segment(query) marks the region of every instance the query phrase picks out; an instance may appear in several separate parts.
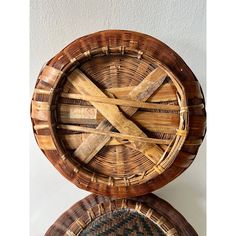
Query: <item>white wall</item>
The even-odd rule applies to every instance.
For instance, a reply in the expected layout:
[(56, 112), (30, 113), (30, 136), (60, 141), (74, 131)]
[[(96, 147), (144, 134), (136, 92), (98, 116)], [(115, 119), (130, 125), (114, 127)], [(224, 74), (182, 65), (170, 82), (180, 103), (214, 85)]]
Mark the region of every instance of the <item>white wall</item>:
[[(205, 31), (205, 0), (104, 0), (31, 0), (30, 33), (31, 44), (30, 77), (30, 97), (37, 77), (42, 65), (73, 40), (84, 35), (104, 29), (128, 29), (149, 34), (163, 41), (178, 53), (190, 67), (200, 82), (205, 93), (206, 80), (205, 75), (206, 64)], [(31, 190), (31, 236), (42, 236), (48, 228), (57, 218), (63, 212), (76, 202), (89, 194), (88, 192), (78, 189), (72, 184), (63, 178), (43, 155), (38, 147), (30, 129), (31, 146), (30, 150), (31, 158)], [(178, 178), (155, 193), (166, 200), (179, 210), (194, 227), (200, 236), (206, 235), (205, 230), (205, 161), (205, 142), (204, 142), (192, 166)]]

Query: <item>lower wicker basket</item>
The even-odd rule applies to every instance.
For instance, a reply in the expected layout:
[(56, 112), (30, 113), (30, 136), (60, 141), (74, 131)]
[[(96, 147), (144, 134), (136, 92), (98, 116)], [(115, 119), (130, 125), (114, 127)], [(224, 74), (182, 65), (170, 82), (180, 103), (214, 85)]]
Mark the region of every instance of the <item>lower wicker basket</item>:
[(171, 205), (153, 194), (149, 194), (139, 197), (124, 199), (112, 199), (108, 197), (91, 194), (74, 205), (59, 217), (54, 224), (50, 227), (45, 236), (74, 236), (78, 235), (85, 236), (92, 236), (96, 235), (101, 236), (145, 236), (159, 235), (178, 236), (193, 236), (197, 235), (196, 231), (193, 228), (179, 212), (174, 209)]

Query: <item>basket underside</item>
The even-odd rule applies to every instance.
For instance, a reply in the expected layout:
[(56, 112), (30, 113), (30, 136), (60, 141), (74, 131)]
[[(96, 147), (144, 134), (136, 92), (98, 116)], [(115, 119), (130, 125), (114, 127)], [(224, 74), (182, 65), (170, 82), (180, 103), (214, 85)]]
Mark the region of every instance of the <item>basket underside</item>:
[[(40, 73), (33, 98), (31, 115), (36, 139), (40, 147), (51, 162), (65, 177), (81, 188), (97, 193), (119, 197), (140, 195), (161, 187), (177, 176), (191, 164), (203, 139), (205, 132), (205, 117), (204, 100), (199, 83), (181, 58), (165, 45), (157, 40), (142, 34), (125, 31), (104, 31), (77, 40), (64, 49), (51, 60), (47, 64)], [(166, 63), (163, 55), (155, 53), (160, 48), (169, 55), (168, 62), (173, 58), (178, 58), (178, 65)]]
[(59, 217), (54, 224), (50, 227), (45, 236), (73, 236), (78, 235), (83, 236), (87, 235), (94, 236), (115, 236), (119, 235), (136, 236), (162, 236), (166, 235), (171, 236), (196, 236), (197, 234), (190, 224), (186, 220), (186, 219), (169, 204), (163, 200), (152, 194), (149, 194), (141, 197), (129, 199), (119, 199), (113, 200), (107, 197), (94, 195), (92, 194), (78, 202)]

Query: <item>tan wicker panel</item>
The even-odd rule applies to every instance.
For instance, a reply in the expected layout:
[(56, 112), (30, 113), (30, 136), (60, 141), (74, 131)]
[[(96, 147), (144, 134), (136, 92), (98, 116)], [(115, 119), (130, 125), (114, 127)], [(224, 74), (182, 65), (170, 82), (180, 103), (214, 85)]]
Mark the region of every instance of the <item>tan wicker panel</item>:
[(62, 175), (79, 187), (92, 192), (117, 197), (137, 196), (145, 194), (163, 186), (183, 172), (193, 161), (205, 134), (206, 121), (204, 103), (204, 99), (200, 85), (194, 75), (186, 64), (174, 51), (158, 40), (150, 36), (135, 32), (118, 30), (109, 30), (96, 33), (77, 39), (61, 51), (44, 66), (39, 75), (32, 99), (31, 114), (35, 137), (39, 146), (47, 157)]

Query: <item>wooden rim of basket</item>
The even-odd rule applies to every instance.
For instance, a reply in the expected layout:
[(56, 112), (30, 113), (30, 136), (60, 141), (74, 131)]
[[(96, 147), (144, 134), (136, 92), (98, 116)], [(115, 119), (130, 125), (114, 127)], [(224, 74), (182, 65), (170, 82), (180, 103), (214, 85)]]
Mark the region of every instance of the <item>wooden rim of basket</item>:
[(100, 217), (105, 215), (116, 211), (122, 209), (126, 209), (131, 212), (135, 212), (143, 216), (148, 219), (156, 225), (157, 225), (164, 234), (170, 236), (190, 236), (197, 235), (196, 231), (193, 228), (181, 214), (168, 203), (162, 199), (152, 194), (147, 195), (134, 198), (112, 199), (104, 196), (100, 196), (92, 194), (81, 200), (75, 204), (60, 216), (55, 222), (48, 230), (45, 235), (47, 236), (62, 235), (69, 236), (80, 235), (89, 225), (92, 222)]
[[(67, 152), (66, 153), (60, 141), (56, 135), (57, 128), (64, 128), (78, 130), (85, 132), (92, 133), (100, 132), (100, 134), (114, 136), (121, 136), (138, 141), (146, 143), (159, 143), (162, 141), (155, 139), (138, 137), (134, 135), (124, 136), (126, 134), (110, 132), (104, 132), (101, 130), (77, 127), (71, 125), (65, 126), (58, 125), (55, 119), (57, 99), (61, 96), (60, 86), (67, 77), (74, 73), (74, 69), (85, 59), (102, 55), (124, 55), (132, 57), (142, 58), (156, 65), (158, 70), (163, 70), (172, 81), (177, 90), (177, 94), (179, 109), (180, 122), (174, 139), (167, 142), (168, 147), (159, 160), (154, 162), (154, 167), (144, 175), (151, 175), (150, 179), (156, 176), (162, 175), (173, 163), (186, 140), (188, 134), (189, 122), (189, 109), (186, 96), (185, 89), (178, 77), (171, 71), (167, 65), (150, 55), (136, 48), (125, 47), (121, 45), (116, 47), (106, 46), (92, 49), (82, 52), (78, 52), (73, 56), (69, 54), (67, 49), (77, 41), (74, 41), (53, 58), (59, 59), (64, 58), (67, 62), (59, 68), (54, 67), (51, 59), (42, 69), (40, 74), (45, 71), (52, 76), (51, 81), (52, 85), (51, 90), (47, 91), (35, 88), (35, 94), (42, 94), (47, 93), (49, 97), (47, 104), (48, 114), (48, 122), (44, 125), (34, 125), (34, 129), (49, 128), (51, 137), (53, 144), (56, 148), (57, 154), (60, 158), (59, 163), (63, 161), (65, 166), (68, 170), (59, 170), (62, 174), (73, 182), (78, 186), (84, 189), (97, 193), (101, 193), (106, 195), (121, 196), (133, 196), (143, 194), (155, 189), (156, 183), (150, 183), (150, 188), (136, 193), (132, 188), (128, 189), (131, 185), (142, 183), (142, 178), (134, 176), (128, 180), (124, 177), (120, 182), (125, 190), (118, 193), (122, 186), (116, 186), (116, 181), (110, 176), (100, 176), (84, 167), (76, 161), (71, 159)], [(69, 97), (78, 98), (83, 100), (101, 102), (107, 104), (113, 103), (117, 104), (125, 102), (130, 106), (129, 100), (107, 99), (101, 100), (101, 98), (94, 96), (78, 96), (78, 94), (69, 94)], [(76, 69), (77, 74), (74, 76), (81, 76), (89, 80), (82, 72)], [(142, 104), (133, 102), (132, 106), (149, 105), (145, 103)], [(108, 33), (112, 31), (102, 31), (95, 34), (104, 33)], [(167, 46), (162, 43), (164, 45), (164, 49), (169, 50), (173, 53)], [(65, 174), (69, 169), (74, 173)], [(149, 36), (145, 36), (152, 40), (154, 39)], [(119, 31), (121, 34), (127, 31)], [(169, 177), (173, 179), (177, 175)], [(157, 39), (154, 40), (160, 43)], [(151, 162), (154, 159), (150, 158)], [(200, 144), (202, 140), (197, 143)], [(54, 163), (55, 166), (59, 165)]]

